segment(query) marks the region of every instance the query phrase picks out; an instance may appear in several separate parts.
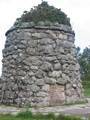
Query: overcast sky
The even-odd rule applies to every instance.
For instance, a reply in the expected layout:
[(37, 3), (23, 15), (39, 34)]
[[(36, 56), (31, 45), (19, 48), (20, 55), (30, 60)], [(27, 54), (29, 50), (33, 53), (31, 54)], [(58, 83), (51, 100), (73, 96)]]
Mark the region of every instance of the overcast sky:
[[(62, 11), (63, 11), (70, 17), (72, 26), (74, 31), (75, 31), (76, 35), (76, 40), (75, 42), (76, 46), (80, 46), (81, 49), (84, 49), (87, 45), (87, 47), (90, 46), (90, 12), (90, 0), (46, 0), (44, 1), (48, 1), (49, 4), (62, 9)], [(4, 47), (5, 39), (5, 32), (12, 26), (16, 19), (16, 18), (20, 17), (21, 14), (26, 10), (30, 10), (31, 7), (35, 6), (40, 3), (41, 3), (41, 0), (0, 0), (0, 70), (1, 68), (2, 50)]]

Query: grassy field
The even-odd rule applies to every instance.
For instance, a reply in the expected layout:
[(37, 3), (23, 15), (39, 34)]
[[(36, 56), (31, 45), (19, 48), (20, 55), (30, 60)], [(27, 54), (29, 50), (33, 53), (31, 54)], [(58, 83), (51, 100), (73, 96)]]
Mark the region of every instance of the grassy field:
[(11, 115), (0, 115), (0, 120), (81, 120), (81, 118), (77, 117), (69, 116), (65, 116), (61, 115), (55, 116), (55, 115), (51, 113), (47, 115), (42, 115), (40, 114), (34, 115), (30, 112), (29, 111), (20, 113), (19, 114), (15, 116)]

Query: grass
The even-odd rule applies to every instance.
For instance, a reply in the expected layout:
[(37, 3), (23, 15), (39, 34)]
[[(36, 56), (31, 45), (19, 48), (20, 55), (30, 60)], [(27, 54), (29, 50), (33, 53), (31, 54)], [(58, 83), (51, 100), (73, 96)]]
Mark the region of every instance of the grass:
[(81, 118), (72, 116), (68, 116), (60, 115), (55, 116), (53, 113), (50, 113), (46, 115), (38, 114), (34, 115), (29, 111), (25, 111), (27, 112), (22, 112), (16, 115), (17, 116), (13, 115), (7, 115), (9, 114), (5, 115), (0, 115), (0, 120), (81, 120)]
[(84, 88), (85, 90), (85, 94), (84, 92), (85, 96), (90, 97), (90, 88)]
[(80, 104), (78, 105), (83, 104), (84, 104), (88, 102), (87, 100), (82, 100), (84, 101), (77, 101), (73, 103), (73, 102), (63, 104), (67, 106), (74, 105)]
[(87, 81), (85, 80), (83, 81), (84, 93), (86, 97), (90, 97), (90, 81), (89, 80)]

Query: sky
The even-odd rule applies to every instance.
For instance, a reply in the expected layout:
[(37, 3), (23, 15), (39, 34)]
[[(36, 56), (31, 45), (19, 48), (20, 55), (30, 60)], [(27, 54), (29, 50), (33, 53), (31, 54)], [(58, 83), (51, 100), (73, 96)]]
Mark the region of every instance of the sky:
[[(62, 11), (66, 13), (71, 20), (72, 27), (75, 32), (75, 45), (80, 47), (82, 51), (85, 47), (90, 47), (90, 13), (89, 15), (90, 9), (90, 0), (44, 0), (46, 1), (51, 5), (52, 5), (58, 8), (61, 8)], [(0, 0), (0, 73), (1, 75), (2, 61), (1, 63), (2, 57), (2, 49), (4, 48), (5, 40), (6, 40), (5, 33), (12, 25), (13, 27), (14, 21), (15, 23), (16, 18), (20, 17), (25, 10), (29, 11), (32, 7), (38, 5), (43, 0)]]

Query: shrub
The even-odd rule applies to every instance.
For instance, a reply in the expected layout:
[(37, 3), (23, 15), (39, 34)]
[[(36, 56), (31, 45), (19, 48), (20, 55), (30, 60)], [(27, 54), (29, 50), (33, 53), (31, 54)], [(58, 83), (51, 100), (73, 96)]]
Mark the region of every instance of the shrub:
[(70, 21), (70, 20), (65, 13), (60, 10), (62, 9), (58, 9), (52, 6), (48, 5), (48, 3), (44, 1), (42, 3), (37, 6), (36, 6), (29, 11), (24, 11), (24, 12), (21, 17), (16, 20), (16, 23), (25, 22), (32, 22), (33, 20), (34, 23), (38, 23), (40, 21), (48, 21), (53, 22), (51, 23), (58, 22), (59, 24), (63, 24), (71, 26)]

